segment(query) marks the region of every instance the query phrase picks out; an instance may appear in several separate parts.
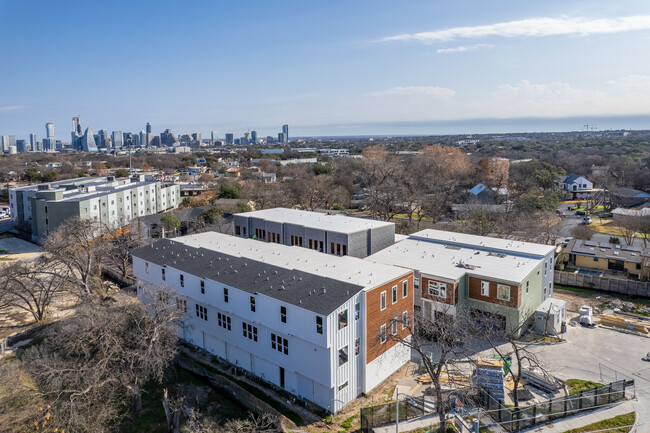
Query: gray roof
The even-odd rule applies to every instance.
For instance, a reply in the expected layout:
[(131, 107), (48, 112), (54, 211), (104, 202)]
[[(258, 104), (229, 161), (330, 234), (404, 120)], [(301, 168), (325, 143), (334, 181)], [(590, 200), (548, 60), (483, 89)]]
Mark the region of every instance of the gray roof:
[(621, 187), (616, 190), (615, 194), (622, 197), (639, 197), (643, 198), (650, 197), (650, 194), (646, 193), (646, 192), (630, 188), (625, 187)]
[(639, 263), (643, 260), (641, 256), (645, 254), (642, 248), (628, 245), (618, 245), (605, 242), (590, 241), (586, 241), (578, 239), (574, 239), (566, 246), (566, 251), (572, 254), (602, 258)]
[(582, 177), (584, 177), (578, 174), (572, 173), (568, 175), (567, 175), (563, 181), (563, 183), (568, 184), (574, 183), (578, 178)]
[(198, 277), (220, 282), (255, 295), (265, 295), (322, 315), (328, 315), (364, 288), (360, 286), (306, 272), (272, 265), (263, 262), (235, 256), (203, 248), (196, 248), (181, 243), (164, 239), (132, 252), (133, 256), (161, 266), (168, 266)]

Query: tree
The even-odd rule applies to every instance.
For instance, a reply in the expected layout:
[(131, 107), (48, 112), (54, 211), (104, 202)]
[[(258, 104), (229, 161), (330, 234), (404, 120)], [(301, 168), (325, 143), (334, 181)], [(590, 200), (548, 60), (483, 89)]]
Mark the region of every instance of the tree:
[(212, 182), (215, 178), (215, 176), (211, 174), (207, 173), (204, 173), (199, 176), (199, 181), (203, 183), (207, 183)]
[(31, 182), (33, 182), (40, 181), (41, 177), (41, 175), (39, 171), (35, 168), (30, 168), (24, 171), (23, 177), (26, 181)]
[(129, 176), (129, 172), (127, 169), (123, 169), (123, 168), (121, 169), (117, 169), (115, 172), (115, 177), (121, 178), (123, 177), (127, 177)]
[(0, 311), (9, 312), (16, 309), (30, 313), (36, 322), (42, 322), (46, 317), (50, 306), (55, 297), (67, 290), (68, 270), (64, 267), (58, 266), (56, 261), (46, 256), (42, 256), (35, 261), (17, 261), (4, 266), (0, 271)]
[(205, 223), (209, 225), (217, 225), (223, 217), (224, 211), (217, 207), (213, 207), (203, 211), (201, 216)]
[(629, 216), (621, 216), (618, 223), (619, 228), (619, 232), (622, 237), (627, 245), (632, 245), (636, 236), (636, 235), (640, 228), (641, 217)]
[(107, 238), (102, 237), (106, 234), (105, 227), (93, 220), (86, 219), (72, 218), (63, 223), (53, 231), (49, 233), (43, 246), (43, 250), (51, 256), (57, 265), (67, 268), (67, 274), (72, 290), (81, 296), (87, 296), (101, 288), (101, 282), (95, 277), (99, 272), (101, 258), (106, 255), (108, 248)]
[(590, 240), (594, 233), (592, 228), (585, 224), (575, 226), (571, 230), (571, 234), (574, 238), (584, 240)]
[(223, 183), (220, 187), (219, 192), (219, 198), (232, 199), (237, 199), (241, 197), (241, 189), (240, 185)]
[(176, 216), (171, 213), (166, 213), (161, 216), (161, 223), (163, 227), (163, 238), (164, 236), (164, 232), (176, 232), (180, 227), (180, 221)]
[(247, 212), (251, 212), (252, 210), (251, 206), (246, 202), (242, 202), (237, 202), (236, 207), (237, 205), (238, 212), (243, 213)]
[(41, 181), (44, 183), (52, 182), (57, 180), (59, 176), (58, 172), (54, 171), (47, 171), (43, 173), (41, 177)]
[(113, 431), (122, 418), (129, 413), (122, 409), (130, 402), (134, 410), (141, 410), (140, 395), (140, 386), (150, 379), (160, 381), (176, 352), (176, 323), (182, 319), (182, 312), (167, 302), (169, 293), (158, 289), (154, 298), (150, 298), (145, 289), (143, 293), (149, 301), (144, 304), (133, 302), (102, 303), (92, 302), (83, 303), (77, 314), (68, 319), (55, 323), (43, 333), (41, 343), (26, 349), (22, 357), (23, 366), (36, 383), (44, 400), (52, 406), (51, 428), (99, 433)]
[(122, 228), (110, 232), (105, 236), (109, 242), (107, 250), (107, 255), (119, 269), (123, 278), (127, 277), (131, 260), (131, 251), (144, 245), (145, 241), (139, 230), (136, 230), (139, 219), (131, 225), (125, 223)]

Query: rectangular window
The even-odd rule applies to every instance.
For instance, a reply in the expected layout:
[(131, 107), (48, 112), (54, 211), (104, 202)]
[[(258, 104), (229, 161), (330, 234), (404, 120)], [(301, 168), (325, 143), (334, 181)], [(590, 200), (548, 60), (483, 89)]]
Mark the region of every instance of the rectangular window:
[(242, 322), (243, 335), (246, 339), (247, 338), (256, 342), (258, 341), (258, 338), (257, 327), (251, 325), (246, 323), (247, 322)]
[(360, 342), (359, 338), (356, 338), (355, 341), (355, 355), (357, 355), (359, 354), (360, 346)]
[(319, 334), (323, 334), (323, 318), (319, 316), (316, 316), (316, 332)]
[(218, 313), (218, 325), (223, 328), (228, 330), (229, 332), (231, 329), (231, 317), (221, 313)]
[(386, 343), (386, 325), (381, 325), (380, 330), (380, 343)]
[(227, 303), (229, 302), (229, 289), (224, 287), (223, 292), (224, 302)]
[(406, 311), (404, 311), (402, 315), (402, 329), (405, 329), (408, 325), (408, 312)]
[(335, 243), (331, 242), (330, 247), (330, 253), (333, 254), (335, 253), (335, 249), (334, 244)]
[(337, 365), (341, 366), (348, 362), (348, 346), (346, 346), (339, 350), (339, 364)]
[(285, 306), (281, 306), (280, 310), (281, 314), (281, 322), (286, 323), (287, 321), (287, 311)]
[(433, 281), (429, 280), (428, 283), (428, 292), (430, 295), (439, 297), (446, 298), (446, 284), (444, 283), (440, 283)]
[(402, 297), (405, 298), (408, 296), (408, 281), (403, 281), (402, 284)]
[(340, 330), (346, 327), (347, 327), (348, 321), (348, 310), (346, 309), (338, 314), (338, 323), (339, 321), (338, 329)]
[(196, 316), (206, 321), (208, 320), (207, 309), (207, 308), (202, 306), (198, 304), (196, 304)]
[(337, 245), (336, 250), (336, 254), (340, 256), (341, 254), (341, 244), (337, 244), (339, 243), (335, 244)]
[(497, 299), (504, 301), (509, 301), (510, 299), (510, 286), (499, 284), (497, 284)]
[(200, 286), (201, 294), (205, 294), (205, 281), (203, 280), (200, 281)]
[(414, 288), (419, 288), (420, 279), (416, 277), (414, 277)]
[(241, 234), (241, 230), (240, 226), (235, 226), (235, 235), (239, 235)]
[(250, 298), (250, 308), (252, 312), (255, 312), (256, 310), (255, 298), (256, 297), (252, 296)]
[(149, 274), (149, 264), (147, 261), (145, 264), (146, 273)]
[(484, 296), (489, 297), (489, 282), (487, 281), (481, 281), (481, 295)]
[(358, 320), (360, 315), (360, 305), (361, 304), (357, 303), (355, 305), (355, 320)]
[(313, 240), (311, 239), (309, 239), (308, 243), (308, 247), (309, 249), (313, 249)]
[(531, 281), (526, 281), (526, 293), (529, 293), (529, 282)]
[(184, 287), (184, 275), (182, 274), (180, 274), (180, 286), (183, 287)]
[(176, 297), (176, 303), (178, 311), (187, 312), (187, 305), (186, 300), (178, 297)]
[(271, 336), (271, 343), (272, 349), (274, 349), (281, 353), (288, 355), (288, 340), (282, 337), (272, 333)]
[(397, 319), (393, 319), (392, 322), (392, 335), (396, 335), (397, 333)]
[(381, 293), (380, 310), (384, 310), (386, 307), (386, 292), (384, 291), (382, 292)]
[(343, 256), (347, 255), (347, 245), (343, 244), (345, 245), (342, 245), (342, 254)]
[(397, 292), (398, 292), (397, 285), (396, 285), (392, 287), (392, 304), (395, 304), (397, 301), (398, 297)]
[(165, 270), (166, 271), (164, 267), (162, 268), (161, 269), (162, 280), (165, 281), (166, 279), (166, 274)]

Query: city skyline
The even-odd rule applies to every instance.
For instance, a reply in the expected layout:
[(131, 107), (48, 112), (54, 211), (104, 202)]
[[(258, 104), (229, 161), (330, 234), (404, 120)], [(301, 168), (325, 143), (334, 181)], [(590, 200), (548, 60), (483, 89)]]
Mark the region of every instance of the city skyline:
[[(292, 124), (292, 136), (391, 135), (578, 130), (587, 122), (601, 129), (644, 129), (650, 126), (650, 60), (641, 54), (650, 35), (650, 4), (630, 1), (552, 1), (524, 6), (509, 0), (488, 4), (475, 0), (450, 4), (415, 1), (397, 8), (390, 1), (316, 4), (290, 2), (239, 4), (196, 3), (192, 5), (119, 1), (101, 5), (71, 1), (61, 5), (44, 2), (0, 2), (0, 13), (11, 18), (0, 31), (0, 42), (6, 49), (1, 75), (0, 133), (26, 138), (50, 121), (67, 131), (70, 117), (79, 115), (89, 127), (138, 133), (150, 121), (156, 131), (198, 132), (223, 138), (227, 132), (258, 131), (259, 136), (277, 135), (277, 125)], [(74, 73), (70, 73), (69, 52), (72, 48), (82, 60), (100, 57), (114, 59), (107, 68), (94, 61), (76, 61)], [(110, 31), (100, 32), (85, 18), (96, 15), (113, 24)], [(22, 31), (27, 28), (45, 28), (47, 24), (54, 32)], [(248, 19), (245, 32), (236, 17)], [(43, 67), (26, 68), (36, 58)], [(159, 67), (161, 58), (175, 67)], [(172, 21), (172, 28), (159, 24)]]

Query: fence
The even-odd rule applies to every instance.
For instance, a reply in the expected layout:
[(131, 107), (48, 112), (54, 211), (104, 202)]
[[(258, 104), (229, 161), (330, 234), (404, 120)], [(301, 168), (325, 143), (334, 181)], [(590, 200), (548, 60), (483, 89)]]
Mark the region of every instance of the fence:
[(480, 405), (489, 411), (490, 416), (506, 431), (513, 432), (532, 427), (539, 424), (543, 424), (561, 418), (573, 415), (577, 413), (613, 403), (625, 398), (627, 388), (635, 386), (633, 380), (623, 380), (583, 391), (576, 394), (554, 399), (541, 403), (516, 409), (507, 406), (500, 401), (489, 395), (487, 391), (481, 388), (478, 395)]
[(565, 272), (556, 270), (554, 273), (554, 283), (559, 284), (580, 287), (589, 288), (597, 290), (613, 292), (628, 295), (650, 297), (650, 282), (645, 282), (596, 276)]
[[(361, 409), (360, 417), (361, 431), (364, 433), (369, 433), (373, 427), (388, 423), (394, 423), (396, 420), (396, 402), (386, 404), (368, 407)], [(399, 402), (399, 420), (401, 421), (423, 416), (425, 413), (425, 404), (424, 397), (410, 397)]]

